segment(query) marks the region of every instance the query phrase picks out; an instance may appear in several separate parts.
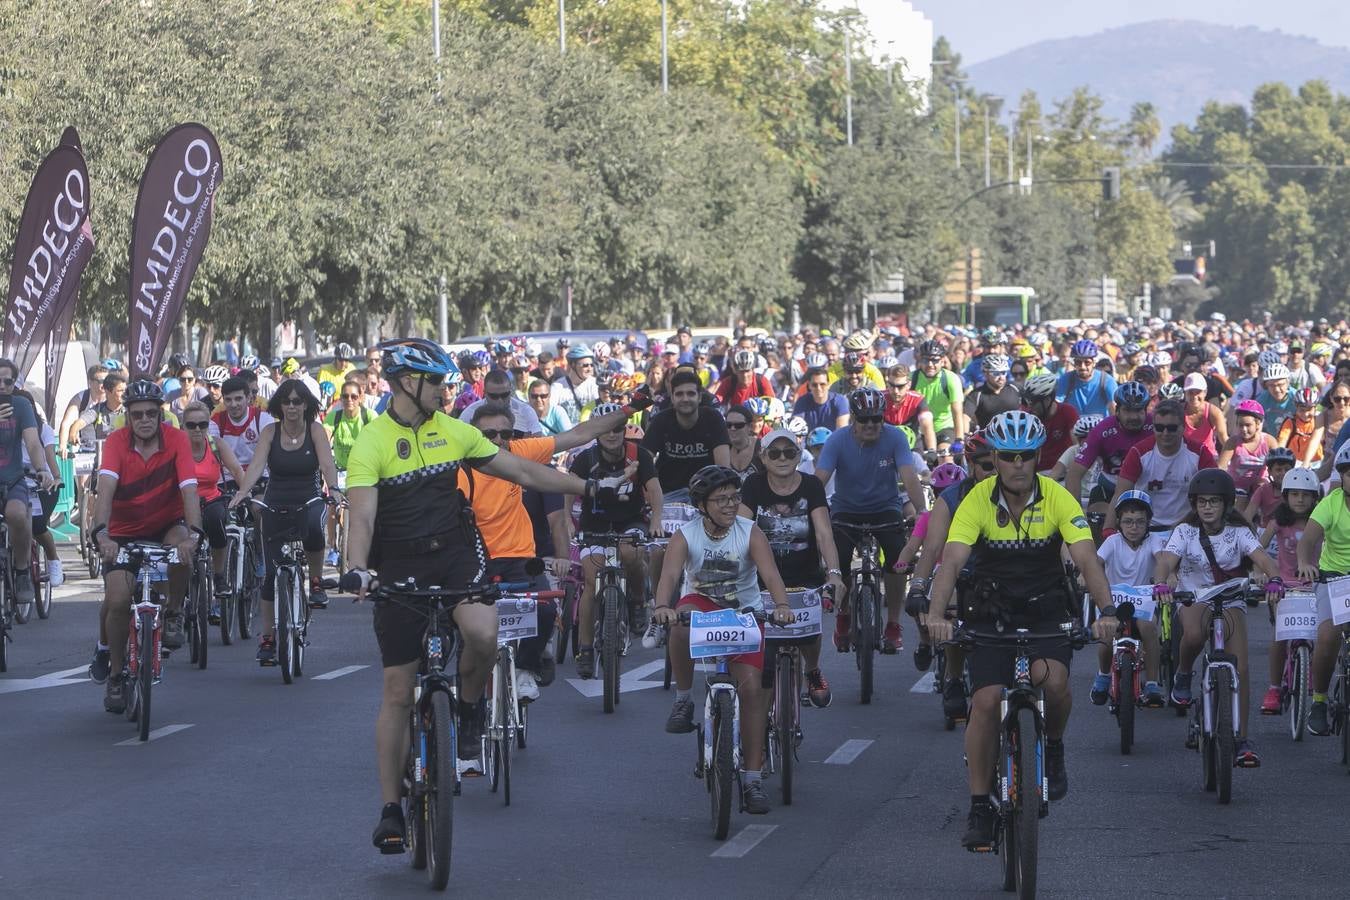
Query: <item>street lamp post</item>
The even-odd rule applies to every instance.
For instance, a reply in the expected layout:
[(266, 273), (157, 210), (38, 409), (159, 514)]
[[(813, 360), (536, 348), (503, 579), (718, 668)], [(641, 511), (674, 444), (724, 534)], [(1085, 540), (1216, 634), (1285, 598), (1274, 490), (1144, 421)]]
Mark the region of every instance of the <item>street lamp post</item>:
[(560, 55), (565, 55), (566, 51), (566, 33), (564, 0), (558, 0), (558, 25), (559, 37)]
[(662, 94), (668, 93), (668, 33), (667, 0), (661, 0), (661, 72)]
[(959, 83), (953, 83), (953, 89), (955, 101), (954, 106), (955, 134), (955, 165), (958, 171), (961, 167), (961, 92)]
[(847, 88), (846, 93), (846, 134), (848, 147), (853, 145), (853, 101), (851, 55), (851, 35), (846, 29), (845, 34), (845, 70)]
[[(446, 291), (446, 277), (443, 271), (438, 278), (437, 307), (438, 341), (443, 344), (448, 343), (448, 303)], [(436, 63), (436, 76), (439, 83), (440, 77), (441, 43), (440, 12), (440, 0), (433, 0), (432, 7), (433, 50)]]

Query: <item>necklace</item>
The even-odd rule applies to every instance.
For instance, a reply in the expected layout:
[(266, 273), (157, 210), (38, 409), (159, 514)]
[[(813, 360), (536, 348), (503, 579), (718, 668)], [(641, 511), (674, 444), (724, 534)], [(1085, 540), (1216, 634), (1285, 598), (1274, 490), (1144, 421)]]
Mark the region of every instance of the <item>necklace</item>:
[(709, 527), (709, 519), (705, 516), (702, 523), (706, 535), (712, 540), (720, 540), (726, 536), (729, 531), (729, 527), (721, 529), (720, 531), (715, 531)]
[(304, 429), (297, 435), (292, 435), (287, 429), (284, 423), (281, 426), (281, 430), (283, 441), (291, 445), (298, 445), (304, 440)]

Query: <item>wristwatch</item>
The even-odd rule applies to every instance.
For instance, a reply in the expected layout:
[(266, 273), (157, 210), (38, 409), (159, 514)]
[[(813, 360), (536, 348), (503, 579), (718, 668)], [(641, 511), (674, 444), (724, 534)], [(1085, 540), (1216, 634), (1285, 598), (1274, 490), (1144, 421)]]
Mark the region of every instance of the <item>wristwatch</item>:
[(1098, 608), (1098, 618), (1107, 617), (1115, 617), (1117, 612), (1115, 605), (1109, 603), (1107, 606)]
[(842, 571), (838, 568), (828, 568), (826, 574), (828, 576), (832, 575), (842, 577)]

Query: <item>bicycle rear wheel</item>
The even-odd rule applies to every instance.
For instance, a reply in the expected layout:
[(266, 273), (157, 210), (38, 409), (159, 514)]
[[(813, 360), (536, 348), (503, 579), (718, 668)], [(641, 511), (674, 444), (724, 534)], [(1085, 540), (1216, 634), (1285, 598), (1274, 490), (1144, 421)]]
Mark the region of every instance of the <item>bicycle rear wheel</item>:
[[(209, 571), (200, 571), (193, 577), (194, 598), (195, 608), (193, 612), (193, 633), (191, 638), (194, 644), (193, 654), (199, 669), (207, 669), (209, 640), (208, 639), (210, 606), (213, 586)], [(198, 564), (209, 568), (209, 562)]]
[(36, 599), (37, 605), (37, 612), (39, 619), (44, 620), (49, 619), (52, 603), (52, 586), (50, 578), (50, 562), (46, 572), (40, 582), (36, 585), (37, 589)]
[(855, 659), (860, 673), (860, 703), (869, 705), (873, 692), (873, 671), (876, 631), (876, 623), (874, 619), (876, 600), (876, 586), (869, 582), (860, 582), (853, 599)]
[(599, 591), (602, 613), (601, 659), (603, 682), (603, 705), (605, 714), (613, 713), (618, 701), (620, 680), (619, 663), (620, 638), (619, 627), (626, 627), (626, 623), (620, 621), (620, 609), (623, 598), (618, 586), (612, 582), (605, 582)]
[(557, 650), (555, 658), (559, 661), (566, 659), (567, 651), (575, 624), (576, 606), (578, 601), (577, 584), (568, 578), (563, 583), (563, 596), (561, 601), (558, 623)]
[(292, 597), (293, 585), (289, 579), (278, 573), (274, 580), (274, 599), (275, 619), (274, 644), (277, 664), (280, 669), (285, 684), (292, 684), (295, 676), (294, 668), (293, 649)]
[(310, 620), (308, 585), (300, 570), (296, 570), (293, 583), (291, 607), (292, 622), (293, 668), (296, 677), (302, 677), (305, 652), (307, 644), (307, 631)]
[(1015, 767), (1017, 800), (1014, 812), (1016, 819), (1016, 873), (1018, 898), (1035, 898), (1038, 858), (1038, 826), (1042, 796), (1039, 776), (1042, 760), (1038, 752), (1039, 744), (1034, 710), (1025, 706), (1018, 711), (1015, 723)]
[(796, 749), (797, 708), (799, 701), (796, 687), (798, 679), (795, 653), (781, 652), (777, 654), (775, 678), (774, 713), (773, 725), (776, 731), (780, 760), (780, 782), (783, 805), (792, 805), (794, 768)]
[(9, 597), (8, 590), (4, 583), (5, 579), (0, 577), (0, 673), (7, 672), (8, 646), (11, 639), (12, 623), (12, 613), (9, 606)]
[(1116, 658), (1117, 692), (1117, 714), (1120, 736), (1120, 752), (1124, 755), (1130, 754), (1134, 736), (1135, 714), (1135, 681), (1136, 675), (1134, 658), (1125, 652)]
[(434, 889), (442, 890), (447, 886), (451, 865), (453, 790), (455, 780), (453, 734), (456, 726), (452, 717), (449, 693), (442, 690), (434, 690), (431, 695), (426, 726), (427, 755), (426, 792), (424, 796), (426, 851), (429, 882)]
[(139, 695), (139, 739), (143, 742), (148, 741), (151, 719), (151, 706), (152, 686), (154, 681), (155, 653), (154, 626), (155, 612), (145, 612), (140, 614), (141, 629), (140, 633), (138, 685)]
[[(427, 833), (425, 780), (434, 761), (423, 757), (422, 733), (420, 727), (422, 712), (415, 706), (409, 716), (409, 753), (404, 776), (405, 793), (403, 803), (411, 866), (418, 871), (427, 867)], [(423, 774), (423, 783), (419, 785), (413, 772), (420, 767)]]
[(252, 635), (252, 618), (258, 606), (258, 580), (255, 570), (254, 552), (250, 542), (245, 540), (242, 551), (243, 559), (240, 582), (237, 586), (238, 596), (238, 611), (239, 635), (242, 640), (249, 640)]
[(731, 697), (726, 691), (719, 691), (714, 699), (713, 708), (713, 718), (710, 726), (712, 745), (712, 768), (707, 774), (711, 799), (711, 812), (715, 838), (723, 841), (729, 832), (732, 799), (736, 774), (734, 770), (733, 706)]
[(1290, 704), (1289, 708), (1291, 737), (1296, 742), (1304, 740), (1310, 700), (1309, 688), (1310, 654), (1307, 645), (1300, 644), (1295, 648), (1291, 662)]
[(1215, 671), (1215, 682), (1213, 694), (1215, 735), (1213, 742), (1214, 763), (1217, 785), (1218, 803), (1225, 804), (1230, 803), (1232, 791), (1232, 776), (1235, 759), (1235, 738), (1232, 711), (1232, 700), (1235, 690), (1230, 669), (1220, 668)]

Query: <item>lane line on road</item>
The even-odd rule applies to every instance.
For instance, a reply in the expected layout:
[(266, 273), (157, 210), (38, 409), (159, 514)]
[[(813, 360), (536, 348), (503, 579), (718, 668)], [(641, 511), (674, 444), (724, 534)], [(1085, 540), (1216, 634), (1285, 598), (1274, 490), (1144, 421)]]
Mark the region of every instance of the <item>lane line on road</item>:
[(935, 673), (930, 671), (924, 674), (910, 689), (910, 693), (931, 693), (934, 691)]
[(753, 824), (746, 826), (715, 851), (709, 855), (713, 858), (741, 858), (745, 856), (779, 827), (778, 825), (767, 825)]
[(66, 670), (28, 679), (6, 679), (0, 680), (0, 694), (19, 692), (73, 684), (88, 683), (87, 666), (80, 666)]
[(370, 667), (367, 665), (350, 665), (314, 677), (313, 680), (317, 681), (324, 680), (331, 680), (351, 674)]
[(869, 739), (850, 739), (845, 742), (824, 760), (824, 764), (839, 765), (849, 765), (859, 757), (874, 741)]
[[(621, 672), (619, 688), (620, 693), (628, 693), (662, 686), (661, 680), (646, 681), (647, 676), (664, 672), (665, 660), (663, 658), (650, 661), (629, 671)], [(596, 677), (588, 680), (567, 677), (566, 681), (585, 697), (591, 698), (602, 696), (604, 689), (599, 665), (597, 664)]]
[[(148, 736), (148, 741), (153, 741), (193, 727), (193, 724), (173, 724), (151, 730)], [(114, 746), (135, 746), (143, 743), (137, 738), (133, 738), (118, 742)]]

